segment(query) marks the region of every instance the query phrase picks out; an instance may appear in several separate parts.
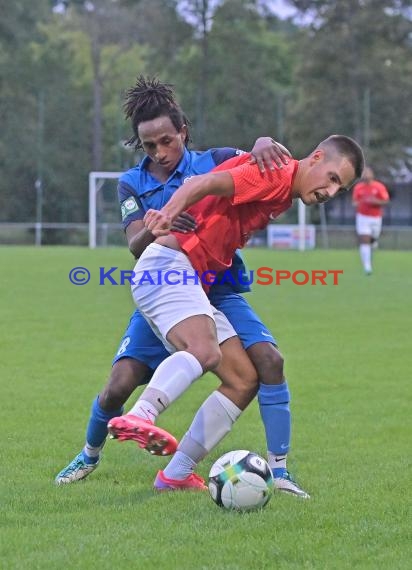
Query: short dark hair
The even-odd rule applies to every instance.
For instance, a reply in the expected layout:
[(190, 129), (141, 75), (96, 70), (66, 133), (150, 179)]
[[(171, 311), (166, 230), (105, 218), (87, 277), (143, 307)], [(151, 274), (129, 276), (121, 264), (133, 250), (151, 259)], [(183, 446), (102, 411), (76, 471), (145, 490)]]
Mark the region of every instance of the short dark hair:
[[(135, 85), (127, 90), (124, 105), (125, 118), (131, 120), (134, 135), (127, 141), (127, 145), (133, 146), (137, 149), (142, 148), (142, 144), (138, 134), (138, 127), (141, 122), (152, 120), (162, 116), (168, 116), (178, 132), (184, 125), (189, 126), (190, 122), (184, 113), (176, 100), (173, 89), (173, 85), (161, 82), (156, 78), (145, 77), (141, 75), (137, 77)], [(185, 142), (185, 146), (189, 143), (191, 139), (188, 128)]]
[(364, 155), (361, 146), (353, 139), (344, 135), (331, 135), (317, 146), (320, 147), (331, 147), (341, 155), (346, 156), (354, 169), (356, 179), (360, 178), (364, 169), (365, 163)]

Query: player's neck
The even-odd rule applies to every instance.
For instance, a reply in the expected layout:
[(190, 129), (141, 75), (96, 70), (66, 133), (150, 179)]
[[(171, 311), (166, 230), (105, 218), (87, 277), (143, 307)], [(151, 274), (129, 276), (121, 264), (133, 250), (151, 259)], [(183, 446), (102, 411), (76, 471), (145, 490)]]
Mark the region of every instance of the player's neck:
[(156, 162), (150, 161), (147, 169), (153, 177), (157, 180), (162, 183), (166, 182), (172, 173), (171, 171), (167, 170), (163, 167), (161, 165), (154, 163)]
[(300, 197), (300, 187), (302, 186), (302, 182), (304, 175), (305, 165), (305, 161), (307, 160), (306, 158), (298, 161), (298, 167), (292, 183), (291, 192), (292, 199), (295, 199)]

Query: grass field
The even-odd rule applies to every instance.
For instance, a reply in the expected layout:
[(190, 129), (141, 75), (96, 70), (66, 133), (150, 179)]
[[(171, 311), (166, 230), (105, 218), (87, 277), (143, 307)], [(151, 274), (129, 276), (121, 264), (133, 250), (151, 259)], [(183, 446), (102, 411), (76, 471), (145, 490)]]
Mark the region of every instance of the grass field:
[[(293, 446), (289, 462), (290, 470), (313, 497), (309, 502), (276, 493), (264, 511), (246, 514), (228, 513), (216, 507), (207, 494), (183, 493), (156, 495), (151, 490), (155, 472), (167, 462), (136, 449), (134, 444), (108, 441), (100, 468), (85, 481), (58, 489), (53, 483), (54, 476), (81, 449), (90, 405), (107, 378), (114, 353), (132, 307), (128, 286), (98, 286), (98, 267), (129, 269), (132, 264), (128, 252), (122, 249), (30, 248), (0, 247), (1, 282), (1, 400), (2, 404), (1, 479), (1, 569), (146, 569), (218, 570), (259, 569), (411, 569), (411, 393), (412, 257), (410, 252), (377, 251), (374, 276), (364, 277), (356, 251), (273, 252), (249, 249), (245, 254), (250, 267), (268, 266), (277, 269), (344, 269), (338, 286), (297, 286), (289, 282), (278, 286), (255, 286), (250, 301), (276, 335), (286, 359), (286, 370), (293, 397)], [(199, 465), (199, 473), (206, 477), (213, 461), (228, 449), (247, 448), (265, 454), (265, 443), (257, 406), (255, 401), (240, 419), (230, 435)], [(181, 438), (200, 403), (217, 384), (213, 376), (204, 377), (161, 417), (159, 423)], [(76, 287), (69, 282), (68, 273), (73, 266), (86, 266), (93, 275), (89, 284)]]

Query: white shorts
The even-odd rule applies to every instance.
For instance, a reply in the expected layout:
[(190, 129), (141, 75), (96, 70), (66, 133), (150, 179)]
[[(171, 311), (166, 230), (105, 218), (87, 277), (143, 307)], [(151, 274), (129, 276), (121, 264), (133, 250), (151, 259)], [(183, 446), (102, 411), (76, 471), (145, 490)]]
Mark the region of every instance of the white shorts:
[[(207, 315), (215, 321), (219, 345), (229, 338), (236, 336), (236, 332), (224, 314), (213, 307), (205, 293), (200, 282), (196, 283), (194, 279), (187, 278), (184, 276), (195, 276), (195, 271), (188, 257), (181, 252), (156, 244), (150, 244), (139, 259), (134, 269), (133, 283), (131, 288), (134, 301), (154, 332), (161, 340), (169, 352), (175, 352), (175, 348), (166, 339), (168, 332), (177, 324), (189, 317), (200, 315)], [(176, 283), (172, 284), (165, 282), (165, 278)]]
[(382, 228), (382, 217), (368, 216), (357, 213), (356, 216), (356, 231), (358, 235), (366, 235), (370, 236), (375, 239), (379, 238)]

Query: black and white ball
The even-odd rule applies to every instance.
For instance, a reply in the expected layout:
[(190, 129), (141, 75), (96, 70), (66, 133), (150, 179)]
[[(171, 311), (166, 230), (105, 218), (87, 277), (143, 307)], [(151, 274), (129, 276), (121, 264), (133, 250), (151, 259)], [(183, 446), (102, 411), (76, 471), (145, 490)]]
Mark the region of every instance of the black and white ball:
[(250, 510), (262, 508), (269, 502), (273, 492), (273, 479), (271, 470), (268, 464), (262, 457), (255, 453), (247, 450), (235, 450), (227, 453), (220, 457), (213, 465), (210, 471), (208, 485), (210, 494), (215, 503), (223, 508), (235, 510)]

